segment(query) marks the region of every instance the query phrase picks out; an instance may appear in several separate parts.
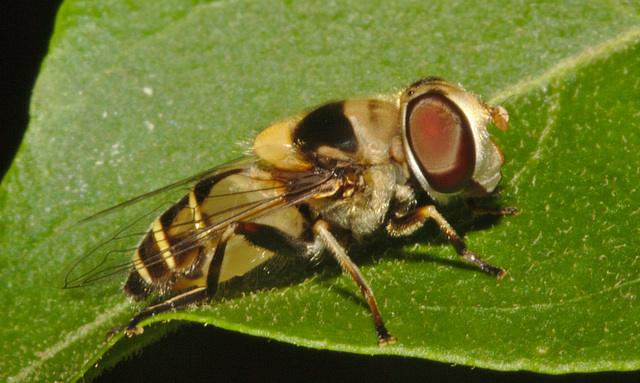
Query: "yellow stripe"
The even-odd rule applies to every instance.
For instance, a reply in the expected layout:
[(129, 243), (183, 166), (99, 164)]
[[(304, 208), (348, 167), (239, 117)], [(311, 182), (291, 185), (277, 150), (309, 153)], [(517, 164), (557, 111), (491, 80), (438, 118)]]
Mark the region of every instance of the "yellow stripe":
[(202, 216), (200, 208), (197, 204), (195, 193), (192, 189), (189, 193), (189, 208), (191, 208), (193, 212), (194, 224), (196, 230), (201, 229), (203, 226)]
[(172, 253), (169, 249), (169, 244), (166, 239), (166, 235), (164, 229), (161, 224), (159, 219), (156, 219), (153, 223), (152, 227), (152, 231), (154, 238), (163, 257), (169, 269), (175, 269), (175, 261)]
[(148, 283), (152, 283), (152, 279), (144, 264), (140, 258), (139, 252), (137, 249), (133, 257), (133, 262), (134, 266), (141, 277)]

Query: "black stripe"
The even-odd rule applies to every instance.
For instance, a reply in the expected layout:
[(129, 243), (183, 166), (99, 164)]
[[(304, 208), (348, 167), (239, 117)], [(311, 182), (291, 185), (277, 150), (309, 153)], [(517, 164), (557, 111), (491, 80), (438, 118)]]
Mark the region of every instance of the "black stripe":
[[(194, 213), (187, 215), (188, 219), (180, 223), (175, 221), (179, 214), (185, 209), (192, 209), (189, 205), (189, 195), (187, 194), (178, 202), (169, 209), (158, 219), (161, 226), (168, 249), (164, 255), (168, 256), (170, 251), (175, 263), (176, 272), (191, 265), (185, 263), (191, 251), (184, 249), (189, 246), (193, 246), (193, 241), (185, 241), (194, 235), (195, 230)], [(177, 230), (181, 233), (176, 234)]]
[(193, 189), (196, 199), (197, 205), (201, 205), (205, 199), (209, 197), (210, 191), (216, 183), (225, 178), (231, 175), (239, 173), (243, 171), (243, 169), (239, 168), (237, 169), (232, 169), (228, 171), (217, 174), (211, 177), (205, 179), (199, 182), (195, 185)]
[(183, 272), (185, 269), (190, 267), (197, 259), (197, 255), (203, 246), (192, 239), (193, 231), (189, 231), (178, 236), (180, 242), (177, 243), (176, 246), (171, 249), (173, 258), (174, 259), (176, 271)]
[(168, 281), (172, 272), (168, 267), (154, 237), (151, 231), (145, 236), (145, 238), (138, 249), (138, 254), (143, 265), (148, 272), (152, 280), (157, 283), (164, 283)]
[(126, 295), (132, 298), (137, 301), (145, 300), (149, 294), (149, 290), (148, 285), (140, 275), (138, 271), (134, 269), (130, 274), (123, 288)]
[(344, 113), (344, 102), (336, 102), (327, 104), (316, 109), (310, 113), (299, 122), (293, 133), (293, 142), (298, 145), (303, 153), (314, 152), (320, 147), (325, 146), (336, 148), (345, 152), (354, 153), (358, 150), (358, 142), (352, 125), (350, 121)]
[(178, 202), (166, 211), (159, 217), (159, 221), (162, 228), (165, 232), (173, 225), (174, 220), (184, 207), (188, 207), (189, 203), (189, 195), (186, 195)]

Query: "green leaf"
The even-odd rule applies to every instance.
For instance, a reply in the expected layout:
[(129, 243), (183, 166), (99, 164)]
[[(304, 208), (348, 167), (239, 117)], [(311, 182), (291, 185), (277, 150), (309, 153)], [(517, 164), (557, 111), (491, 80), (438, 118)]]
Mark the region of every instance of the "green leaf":
[[(638, 256), (640, 109), (639, 11), (636, 5), (602, 2), (485, 2), (481, 5), (454, 5), (447, 1), (345, 2), (319, 5), (313, 2), (187, 2), (183, 0), (142, 3), (122, 0), (85, 2), (68, 0), (59, 12), (56, 31), (33, 96), (31, 125), (16, 160), (0, 188), (0, 271), (3, 283), (0, 339), (4, 345), (0, 365), (1, 376), (17, 381), (72, 380), (96, 364), (98, 371), (161, 335), (181, 320), (195, 321), (306, 346), (366, 354), (394, 354), (504, 370), (521, 369), (552, 373), (640, 369), (637, 291), (640, 271)], [(74, 258), (97, 244), (123, 216), (109, 217), (95, 225), (73, 226), (74, 222), (126, 199), (196, 173), (239, 155), (262, 126), (331, 99), (392, 92), (427, 74), (457, 80), (495, 104), (504, 104), (512, 115), (512, 130), (493, 134), (506, 156), (501, 204), (519, 206), (522, 215), (492, 222), (457, 217), (455, 227), (466, 232), (467, 246), (510, 272), (504, 280), (495, 280), (460, 261), (449, 246), (436, 239), (433, 225), (407, 241), (389, 241), (361, 247), (352, 253), (375, 292), (390, 331), (400, 340), (394, 347), (377, 348), (370, 315), (350, 278), (335, 273), (313, 275), (298, 283), (223, 300), (197, 309), (153, 317), (143, 336), (104, 342), (107, 329), (122, 324), (143, 307), (126, 302), (115, 282), (84, 289), (64, 290), (54, 289), (55, 277)]]

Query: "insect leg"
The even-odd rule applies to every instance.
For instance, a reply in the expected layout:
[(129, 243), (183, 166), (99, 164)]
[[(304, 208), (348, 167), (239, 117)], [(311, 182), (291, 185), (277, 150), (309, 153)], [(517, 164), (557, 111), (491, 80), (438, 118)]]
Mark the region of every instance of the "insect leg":
[(466, 260), (475, 264), (481, 269), (487, 273), (500, 279), (506, 274), (506, 270), (492, 265), (484, 260), (479, 256), (472, 252), (468, 251), (464, 242), (451, 226), (432, 204), (417, 209), (404, 216), (390, 219), (387, 230), (391, 235), (398, 236), (406, 235), (418, 229), (426, 220), (430, 218), (436, 221), (458, 254)]
[(478, 206), (475, 200), (471, 198), (467, 198), (465, 201), (470, 210), (475, 214), (500, 215), (504, 216), (509, 215), (518, 215), (519, 213), (518, 209), (514, 206), (502, 207), (490, 207)]
[(209, 272), (207, 278), (207, 297), (214, 297), (217, 292), (221, 267), (227, 243), (233, 235), (242, 235), (249, 242), (254, 245), (265, 249), (282, 256), (300, 256), (307, 253), (307, 247), (306, 243), (274, 227), (268, 225), (251, 222), (232, 222), (222, 235), (219, 241), (209, 268)]
[(263, 248), (281, 256), (294, 257), (298, 257), (308, 252), (308, 246), (307, 242), (292, 236), (283, 231), (272, 226), (251, 222), (237, 222), (235, 225), (234, 233), (243, 235), (245, 239), (255, 246)]
[(207, 297), (205, 287), (199, 287), (167, 300), (157, 305), (152, 306), (139, 313), (132, 318), (126, 326), (115, 327), (107, 332), (107, 341), (120, 332), (124, 331), (126, 335), (130, 337), (134, 335), (138, 335), (143, 333), (144, 329), (138, 325), (141, 321), (154, 315), (178, 309), (193, 303), (204, 301)]
[(374, 323), (378, 339), (378, 346), (384, 346), (388, 344), (392, 344), (396, 342), (396, 338), (389, 334), (383, 322), (383, 319), (372, 291), (356, 265), (349, 257), (328, 228), (328, 224), (324, 221), (320, 220), (315, 223), (313, 228), (315, 233), (319, 236), (329, 250), (338, 261), (344, 270), (348, 271), (351, 276), (357, 284), (368, 303), (373, 315)]
[(158, 314), (175, 310), (191, 304), (201, 302), (214, 296), (217, 292), (220, 270), (226, 247), (228, 241), (234, 233), (236, 224), (232, 222), (221, 236), (215, 250), (214, 255), (209, 265), (207, 277), (207, 286), (203, 287), (199, 287), (181, 294), (156, 305), (149, 307), (132, 318), (126, 326), (117, 327), (110, 330), (107, 335), (107, 339), (109, 339), (119, 332), (124, 331), (126, 335), (130, 337), (136, 335), (142, 334), (144, 330), (139, 324), (142, 320)]
[(249, 222), (232, 222), (221, 236), (218, 242), (208, 269), (206, 287), (199, 287), (174, 297), (154, 306), (150, 307), (134, 316), (126, 326), (117, 327), (110, 330), (107, 335), (107, 340), (123, 330), (128, 336), (141, 334), (144, 329), (138, 325), (142, 320), (158, 314), (179, 309), (190, 304), (201, 302), (215, 297), (218, 289), (221, 267), (225, 254), (228, 241), (235, 235), (243, 235), (248, 242), (283, 256), (300, 256), (307, 253), (307, 246), (305, 242), (295, 238), (276, 228), (266, 225)]

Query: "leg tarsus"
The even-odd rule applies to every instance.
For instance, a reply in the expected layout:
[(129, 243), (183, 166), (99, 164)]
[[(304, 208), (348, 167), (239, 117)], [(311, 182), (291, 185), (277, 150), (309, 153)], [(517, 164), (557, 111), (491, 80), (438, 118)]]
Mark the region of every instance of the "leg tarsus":
[(199, 303), (209, 298), (204, 287), (200, 287), (175, 296), (175, 297), (153, 306), (147, 308), (133, 317), (126, 326), (115, 327), (108, 331), (107, 336), (107, 340), (109, 340), (122, 331), (129, 337), (142, 334), (144, 332), (144, 328), (138, 325), (140, 322), (155, 315), (176, 310), (191, 304)]
[(511, 215), (519, 215), (520, 212), (517, 207), (513, 206), (507, 206), (509, 207), (505, 207), (499, 208), (499, 214), (506, 216)]
[(382, 329), (376, 329), (378, 340), (378, 346), (383, 347), (387, 345), (393, 344), (396, 343), (397, 339), (389, 334), (384, 325)]
[(471, 198), (467, 198), (465, 201), (468, 207), (474, 214), (483, 215), (494, 215), (503, 216), (518, 215), (519, 211), (516, 207), (512, 206), (504, 207), (488, 207), (478, 206), (475, 200)]
[(464, 248), (461, 255), (464, 259), (477, 265), (480, 269), (489, 274), (501, 280), (507, 272), (505, 269), (498, 267), (494, 266), (483, 259), (476, 254), (465, 249)]

